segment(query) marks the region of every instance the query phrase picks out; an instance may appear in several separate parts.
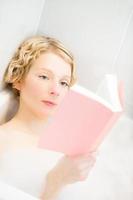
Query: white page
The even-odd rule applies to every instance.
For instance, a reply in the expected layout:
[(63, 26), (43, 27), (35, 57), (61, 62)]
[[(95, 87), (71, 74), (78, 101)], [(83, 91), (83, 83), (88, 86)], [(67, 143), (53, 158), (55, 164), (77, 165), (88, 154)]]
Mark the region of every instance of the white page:
[(80, 84), (75, 84), (71, 89), (84, 95), (90, 97), (95, 100), (96, 100), (104, 105), (111, 110), (115, 112), (117, 111), (121, 111), (122, 109), (119, 101), (118, 92), (118, 87), (117, 81), (115, 77), (115, 75), (111, 75), (110, 73), (110, 77), (106, 75), (105, 76), (105, 77), (98, 88), (97, 92), (95, 93), (86, 88), (79, 85)]
[(83, 87), (78, 84), (76, 84), (70, 89), (77, 92), (85, 96), (90, 97), (95, 100), (101, 103), (110, 109), (113, 110), (113, 109), (112, 105), (103, 98), (99, 96), (95, 93), (90, 90), (87, 89)]
[(118, 88), (118, 83), (117, 76), (114, 74), (106, 74), (104, 79), (101, 83), (96, 92), (96, 94), (103, 98), (113, 106), (113, 110), (116, 111), (122, 111), (122, 109), (119, 97)]

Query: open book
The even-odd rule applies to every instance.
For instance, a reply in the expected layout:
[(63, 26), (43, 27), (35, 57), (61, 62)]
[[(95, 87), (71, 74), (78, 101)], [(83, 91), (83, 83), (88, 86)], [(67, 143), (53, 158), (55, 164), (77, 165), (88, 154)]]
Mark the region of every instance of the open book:
[(117, 81), (117, 76), (112, 74), (107, 74), (102, 82), (99, 86), (96, 93), (94, 93), (83, 87), (77, 84), (72, 87), (68, 92), (64, 98), (61, 104), (52, 117), (46, 127), (41, 137), (38, 145), (39, 147), (55, 151), (61, 152), (68, 155), (74, 155), (78, 154), (87, 153), (92, 150), (95, 150), (98, 146), (103, 140), (105, 136), (113, 126), (121, 115), (123, 111), (123, 100), (122, 96), (123, 90), (121, 83)]

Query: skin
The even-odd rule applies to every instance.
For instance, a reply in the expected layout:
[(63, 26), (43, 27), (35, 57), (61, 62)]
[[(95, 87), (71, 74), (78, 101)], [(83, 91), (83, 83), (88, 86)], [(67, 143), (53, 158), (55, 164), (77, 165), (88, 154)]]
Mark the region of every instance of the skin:
[[(8, 122), (1, 126), (1, 128), (4, 128), (7, 132), (15, 129), (14, 133), (22, 133), (27, 134), (28, 137), (31, 136), (30, 139), (35, 139), (37, 144), (40, 135), (43, 131), (47, 122), (48, 118), (54, 113), (68, 91), (69, 89), (68, 84), (69, 86), (71, 75), (71, 65), (66, 62), (59, 56), (51, 52), (47, 52), (40, 55), (38, 59), (35, 60), (28, 73), (25, 79), (15, 83), (14, 87), (20, 91), (20, 102), (18, 111), (16, 115)], [(44, 104), (41, 100), (47, 100), (52, 101), (58, 104), (54, 107), (50, 107)]]
[[(65, 96), (69, 89), (68, 84), (69, 86), (71, 74), (71, 66), (59, 56), (51, 52), (46, 52), (48, 53), (41, 54), (38, 59), (34, 62), (29, 71), (27, 75), (22, 81), (16, 82), (14, 86), (20, 91), (20, 102), (18, 111), (14, 117), (8, 122), (0, 126), (0, 141), (5, 141), (0, 143), (0, 152), (3, 146), (4, 151), (9, 148), (18, 148), (28, 146), (37, 146), (40, 136), (44, 129), (48, 119), (56, 110)], [(77, 181), (82, 181), (86, 179), (90, 170), (95, 162), (95, 156), (90, 152), (86, 155), (81, 155), (74, 157), (64, 156), (57, 164), (48, 174), (46, 178), (47, 181), (44, 189), (40, 195), (40, 200), (55, 200), (58, 195), (60, 191), (65, 185), (73, 183)], [(42, 100), (47, 100), (56, 102), (57, 106), (53, 107), (49, 107), (42, 102)], [(1, 139), (4, 138), (4, 140)]]

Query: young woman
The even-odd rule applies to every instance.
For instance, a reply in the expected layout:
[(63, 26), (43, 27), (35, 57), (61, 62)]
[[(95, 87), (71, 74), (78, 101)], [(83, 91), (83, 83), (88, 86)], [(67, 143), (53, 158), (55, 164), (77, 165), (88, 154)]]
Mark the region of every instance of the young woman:
[[(18, 107), (17, 111), (11, 119), (5, 119), (3, 123), (0, 127), (0, 157), (7, 155), (11, 157), (11, 155), (6, 153), (17, 151), (23, 149), (29, 150), (37, 146), (41, 133), (42, 133), (49, 118), (54, 113), (71, 86), (76, 82), (75, 62), (72, 53), (66, 49), (61, 42), (54, 38), (42, 36), (32, 36), (21, 43), (11, 60), (4, 74), (3, 81), (4, 88), (12, 93), (19, 106)], [(88, 174), (95, 162), (95, 156), (92, 151), (86, 155), (81, 155), (73, 157), (67, 156), (62, 156), (58, 163), (47, 173), (45, 185), (41, 184), (41, 191), (38, 197), (42, 200), (52, 200), (56, 199), (61, 190), (67, 185), (79, 181), (85, 180), (88, 176)], [(10, 163), (8, 161), (8, 170), (4, 172), (4, 166), (1, 170), (0, 174), (2, 179), (4, 180), (14, 181), (14, 185), (18, 183), (24, 187), (24, 184), (29, 184), (27, 187), (37, 185), (37, 174), (39, 177), (40, 169), (37, 170), (37, 166), (33, 174), (37, 173), (34, 182), (29, 178), (26, 179), (20, 182), (20, 173), (28, 177), (28, 173), (26, 174), (28, 167), (28, 161), (20, 165), (25, 165), (25, 173), (19, 169), (19, 174), (13, 171), (13, 166), (17, 167), (17, 158), (13, 156)], [(28, 155), (23, 156), (20, 153), (21, 160)], [(9, 170), (12, 177), (7, 177)], [(14, 180), (17, 175), (18, 178), (16, 182)], [(34, 167), (30, 166), (32, 172)], [(43, 167), (45, 169), (46, 160)], [(11, 168), (10, 164), (13, 165)], [(5, 179), (3, 174), (5, 174)]]

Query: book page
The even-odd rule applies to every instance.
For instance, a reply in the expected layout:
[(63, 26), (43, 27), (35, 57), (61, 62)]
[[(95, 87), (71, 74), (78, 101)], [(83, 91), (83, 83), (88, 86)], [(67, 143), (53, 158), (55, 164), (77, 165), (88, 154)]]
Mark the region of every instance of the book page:
[(86, 88), (79, 85), (80, 84), (75, 84), (72, 88), (73, 91), (78, 92), (78, 93), (93, 99), (96, 101), (97, 101), (105, 106), (111, 110), (115, 112), (120, 111), (122, 110), (118, 93), (118, 82), (115, 75), (111, 74), (107, 74), (101, 83), (98, 87), (97, 91), (95, 92), (92, 91)]
[(113, 106), (113, 110), (116, 111), (122, 111), (122, 109), (119, 97), (118, 84), (117, 76), (112, 74), (106, 74), (104, 79), (101, 83), (96, 92), (96, 94), (103, 98)]
[(101, 96), (96, 93), (95, 93), (88, 89), (77, 84), (73, 85), (75, 86), (72, 86), (71, 90), (73, 90), (73, 91), (83, 95), (92, 99), (104, 105), (111, 110), (113, 110), (112, 104), (105, 99)]

